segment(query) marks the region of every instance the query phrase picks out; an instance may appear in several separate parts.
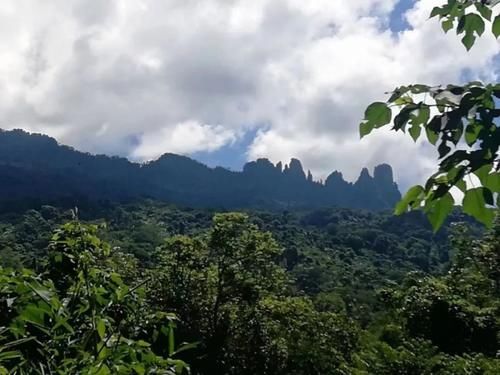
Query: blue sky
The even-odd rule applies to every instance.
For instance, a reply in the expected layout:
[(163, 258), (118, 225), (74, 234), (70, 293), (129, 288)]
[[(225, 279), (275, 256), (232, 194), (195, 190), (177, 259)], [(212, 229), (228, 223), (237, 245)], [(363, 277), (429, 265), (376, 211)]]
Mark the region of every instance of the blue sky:
[(404, 16), (405, 12), (412, 8), (415, 3), (415, 0), (400, 0), (396, 5), (390, 17), (390, 24), (389, 26), (391, 30), (395, 32), (399, 32), (409, 28), (409, 24)]
[(259, 129), (258, 127), (246, 132), (239, 138), (234, 141), (234, 142), (224, 146), (217, 150), (209, 152), (204, 151), (192, 153), (190, 156), (199, 161), (211, 167), (221, 166), (236, 171), (241, 170), (243, 166), (247, 161), (247, 156), (246, 154), (248, 149), (254, 140)]

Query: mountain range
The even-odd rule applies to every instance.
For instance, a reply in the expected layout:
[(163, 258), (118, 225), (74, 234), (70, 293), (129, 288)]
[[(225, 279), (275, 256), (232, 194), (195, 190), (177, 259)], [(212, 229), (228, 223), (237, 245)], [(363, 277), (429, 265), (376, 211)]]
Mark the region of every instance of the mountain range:
[(350, 183), (344, 180), (340, 172), (335, 171), (323, 182), (314, 181), (310, 171), (306, 174), (299, 160), (293, 159), (287, 164), (279, 163), (275, 165), (265, 158), (247, 163), (241, 171), (231, 171), (221, 167), (211, 168), (186, 156), (166, 153), (157, 160), (141, 164), (131, 162), (125, 158), (84, 153), (60, 144), (54, 139), (45, 135), (28, 133), (22, 130), (0, 131), (0, 210), (14, 209), (27, 202), (31, 205), (51, 203), (55, 201), (75, 205), (90, 201), (129, 201), (134, 199), (149, 198), (165, 201), (182, 206), (224, 209), (247, 208), (272, 209), (299, 209), (337, 206), (373, 210), (391, 209), (401, 196), (393, 177), (392, 168), (386, 164), (376, 166), (372, 177), (365, 167), (356, 182)]

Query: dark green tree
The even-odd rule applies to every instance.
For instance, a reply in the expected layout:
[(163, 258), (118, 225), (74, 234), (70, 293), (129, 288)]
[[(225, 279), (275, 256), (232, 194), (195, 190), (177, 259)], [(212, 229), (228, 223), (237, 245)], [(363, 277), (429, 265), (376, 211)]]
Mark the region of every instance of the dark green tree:
[(279, 261), (282, 250), (270, 233), (260, 231), (243, 213), (215, 214), (212, 227), (207, 235), (196, 238), (177, 236), (167, 240), (158, 253), (159, 267), (155, 272), (158, 281), (151, 295), (153, 300), (170, 307), (179, 315), (178, 336), (189, 341), (197, 338), (201, 341), (196, 351), (187, 353), (194, 373), (207, 374), (219, 373), (228, 374), (303, 374), (344, 373), (341, 368), (346, 368), (356, 344), (357, 332), (352, 322), (343, 315), (317, 311), (309, 298), (291, 296), (291, 283)]

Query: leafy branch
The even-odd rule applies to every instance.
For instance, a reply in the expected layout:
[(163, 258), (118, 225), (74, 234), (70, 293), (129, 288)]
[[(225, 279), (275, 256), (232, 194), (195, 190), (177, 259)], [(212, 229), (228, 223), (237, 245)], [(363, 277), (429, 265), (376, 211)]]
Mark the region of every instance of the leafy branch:
[[(500, 165), (499, 161), (500, 133), (499, 122), (500, 110), (497, 106), (500, 98), (500, 83), (487, 84), (476, 81), (462, 85), (432, 86), (419, 84), (397, 87), (386, 102), (374, 102), (366, 109), (364, 119), (359, 127), (361, 138), (369, 134), (375, 129), (390, 125), (394, 131), (408, 132), (415, 142), (424, 132), (429, 143), (437, 148), (439, 156), (438, 171), (429, 177), (425, 185), (412, 186), (398, 204), (394, 213), (400, 214), (408, 210), (423, 209), (433, 226), (434, 230), (438, 230), (456, 203), (451, 191), (455, 187), (464, 194), (463, 205), (464, 212), (471, 215), (486, 225), (491, 227), (494, 217), (493, 208), (500, 203)], [(445, 33), (455, 27), (458, 35), (464, 34), (462, 42), (469, 51), (477, 37), (483, 35), (487, 23), (491, 23), (491, 31), (495, 37), (500, 36), (500, 15), (493, 17), (493, 9), (500, 1), (466, 1), (448, 0), (447, 4), (433, 9), (430, 17), (439, 17)], [(474, 186), (472, 180), (479, 180), (480, 186)]]

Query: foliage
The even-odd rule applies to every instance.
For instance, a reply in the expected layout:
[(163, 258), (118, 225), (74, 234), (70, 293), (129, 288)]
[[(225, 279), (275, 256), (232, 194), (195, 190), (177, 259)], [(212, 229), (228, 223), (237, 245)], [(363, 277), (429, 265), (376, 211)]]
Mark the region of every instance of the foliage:
[(461, 354), (470, 352), (481, 353), (493, 356), (500, 347), (496, 337), (500, 332), (500, 327), (496, 321), (495, 312), (491, 306), (478, 306), (455, 291), (451, 285), (440, 280), (428, 279), (422, 279), (417, 286), (413, 287), (406, 291), (403, 307), (403, 315), (406, 320), (405, 326), (411, 336), (426, 338), (445, 353), (454, 354)]
[[(415, 141), (425, 132), (428, 142), (437, 147), (440, 161), (438, 171), (430, 177), (424, 186), (417, 185), (409, 189), (396, 208), (396, 213), (400, 214), (410, 209), (418, 209), (423, 208), (436, 231), (451, 211), (455, 202), (450, 190), (456, 187), (464, 193), (463, 210), (486, 225), (491, 226), (494, 215), (492, 206), (499, 203), (494, 200), (500, 191), (499, 153), (500, 139), (500, 129), (498, 125), (500, 110), (497, 106), (500, 95), (500, 83), (487, 84), (480, 82), (471, 82), (464, 85), (431, 86), (422, 84), (417, 84), (399, 87), (394, 90), (386, 103), (376, 102), (370, 105), (365, 112), (365, 118), (360, 127), (361, 138), (373, 130), (392, 123), (392, 129), (396, 131), (408, 132)], [(448, 0), (446, 4), (433, 9), (430, 17), (438, 17), (442, 22), (443, 31), (447, 32), (455, 27), (458, 35), (464, 34), (462, 41), (468, 50), (472, 47), (476, 39), (484, 33), (487, 24), (491, 24), (491, 30), (495, 37), (500, 37), (500, 14), (493, 16), (498, 1)]]
[[(34, 356), (28, 342), (11, 350), (26, 358), (25, 367), (51, 359), (53, 365), (66, 371), (65, 365), (91, 369), (104, 361), (113, 374), (119, 365), (129, 370), (133, 355), (139, 356), (146, 373), (156, 366), (173, 364), (171, 358), (190, 364), (191, 373), (203, 375), (215, 373), (226, 374), (440, 374), (497, 373), (498, 292), (497, 288), (498, 228), (486, 234), (481, 241), (479, 227), (465, 216), (454, 212), (439, 233), (435, 233), (418, 211), (395, 217), (388, 214), (338, 209), (327, 209), (303, 212), (259, 212), (214, 214), (211, 210), (178, 209), (152, 200), (126, 205), (107, 205), (79, 214), (93, 225), (72, 222), (70, 213), (53, 207), (0, 216), (0, 244), (19, 253), (21, 262), (16, 270), (5, 271), (10, 279), (28, 273), (30, 282), (41, 283), (63, 306), (57, 316), (65, 319), (74, 332), (66, 332), (46, 315), (44, 323), (57, 339), (36, 333), (44, 351)], [(104, 341), (115, 342), (114, 331), (127, 339), (125, 352), (115, 352), (106, 345), (106, 358), (95, 358), (94, 349)], [(38, 295), (22, 292), (27, 304), (40, 304)], [(1, 345), (17, 340), (9, 331), (2, 331)], [(9, 369), (20, 362), (19, 357), (8, 359), (3, 366)], [(450, 231), (456, 234), (451, 242), (446, 241)], [(68, 305), (74, 295), (81, 296)], [(466, 225), (452, 224), (464, 220)], [(104, 329), (104, 340), (98, 333)], [(0, 324), (10, 330), (10, 324)]]
[[(500, 369), (500, 362), (496, 356), (500, 347), (499, 337), (500, 331), (500, 315), (498, 295), (496, 289), (495, 275), (491, 274), (489, 264), (492, 255), (497, 253), (498, 227), (483, 239), (478, 241), (469, 237), (464, 227), (459, 225), (455, 232), (453, 242), (456, 250), (452, 267), (446, 275), (438, 277), (423, 276), (417, 274), (409, 275), (403, 286), (381, 294), (388, 305), (395, 307), (392, 323), (386, 323), (378, 335), (379, 341), (371, 335), (365, 342), (369, 342), (359, 355), (361, 359), (380, 369), (380, 373), (451, 374), (496, 374)], [(479, 253), (489, 253), (488, 257), (481, 257)]]
[[(324, 309), (328, 306), (335, 311), (345, 311), (355, 318), (369, 321), (380, 307), (376, 305), (375, 291), (389, 283), (400, 283), (406, 273), (415, 269), (435, 274), (443, 271), (449, 262), (450, 246), (447, 241), (448, 225), (435, 235), (423, 217), (417, 211), (397, 218), (386, 213), (374, 213), (341, 209), (324, 209), (315, 211), (297, 212), (249, 212), (249, 220), (261, 230), (271, 232), (282, 250), (277, 257), (278, 262), (286, 269), (293, 282), (292, 288), (310, 295), (318, 308)], [(179, 235), (194, 243), (188, 251), (195, 258), (184, 262), (198, 261), (201, 268), (205, 267), (203, 260), (209, 256), (196, 254), (207, 250), (207, 246), (198, 245), (200, 235), (207, 234), (211, 227), (213, 210), (180, 209), (157, 202), (146, 201), (127, 205), (113, 205), (92, 210), (80, 210), (80, 216), (96, 223), (107, 222), (106, 228), (99, 228), (99, 235), (111, 244), (116, 250), (112, 254), (127, 254), (138, 263), (137, 267), (121, 266), (122, 273), (127, 267), (127, 274), (144, 274), (143, 270), (136, 268), (153, 267), (159, 263), (154, 255), (157, 242), (148, 244), (137, 239), (146, 225), (153, 237), (166, 238), (170, 241), (178, 241)], [(33, 259), (44, 259), (46, 238), (50, 238), (50, 232), (71, 216), (64, 210), (57, 209), (55, 216), (43, 218), (38, 231), (39, 242), (34, 248), (25, 231), (25, 221), (31, 221), (35, 211), (25, 214), (0, 216), (0, 253), (3, 242), (6, 247), (16, 249), (15, 254), (23, 260), (17, 264), (36, 268)], [(450, 221), (465, 221), (479, 236), (479, 228), (463, 215), (456, 213), (450, 217)], [(0, 257), (0, 262), (11, 262), (11, 258)], [(176, 285), (181, 282), (176, 279), (170, 283)]]
[(27, 269), (16, 270), (0, 268), (0, 366), (14, 374), (76, 373), (87, 374), (137, 374), (156, 373), (173, 374), (182, 372), (188, 368), (182, 361), (162, 358), (151, 350), (151, 344), (139, 338), (142, 331), (149, 329), (145, 324), (154, 325), (157, 331), (165, 324), (168, 330), (175, 317), (170, 314), (154, 312), (144, 307), (144, 291), (141, 284), (131, 287), (124, 282), (114, 263), (109, 246), (96, 237), (97, 227), (71, 222), (60, 228), (53, 236), (49, 246), (49, 256), (43, 273), (38, 275)]
[(355, 356), (357, 374), (497, 374), (500, 369), (500, 362), (497, 355), (499, 349), (500, 315), (498, 295), (495, 289), (494, 277), (489, 273), (488, 260), (479, 256), (480, 252), (495, 253), (498, 240), (498, 228), (479, 241), (468, 236), (465, 226), (458, 226), (455, 231), (453, 241), (455, 253), (450, 271), (443, 276), (433, 277), (416, 273), (410, 274), (402, 285), (380, 293), (381, 300), (389, 310), (388, 315), (381, 318), (361, 339), (362, 348)]
[[(335, 371), (348, 360), (356, 334), (351, 322), (334, 314), (317, 312), (308, 298), (296, 299), (287, 295), (287, 279), (284, 269), (277, 263), (281, 250), (269, 232), (260, 232), (245, 214), (229, 213), (215, 215), (212, 227), (206, 237), (194, 238), (179, 236), (168, 239), (158, 252), (158, 285), (165, 286), (154, 291), (153, 301), (173, 308), (182, 319), (180, 331), (188, 338), (198, 337), (201, 341), (198, 351), (198, 358), (190, 359), (195, 373), (213, 373), (218, 370), (228, 374), (316, 374)], [(321, 338), (311, 336), (318, 330), (324, 331)]]
[(345, 315), (341, 315), (330, 312), (318, 312), (309, 299), (301, 297), (280, 299), (270, 298), (264, 299), (260, 304), (257, 315), (257, 319), (260, 323), (259, 330), (260, 339), (263, 343), (260, 350), (265, 353), (263, 360), (268, 374), (331, 374), (349, 374), (348, 365), (351, 361), (351, 356), (357, 346), (357, 330)]

